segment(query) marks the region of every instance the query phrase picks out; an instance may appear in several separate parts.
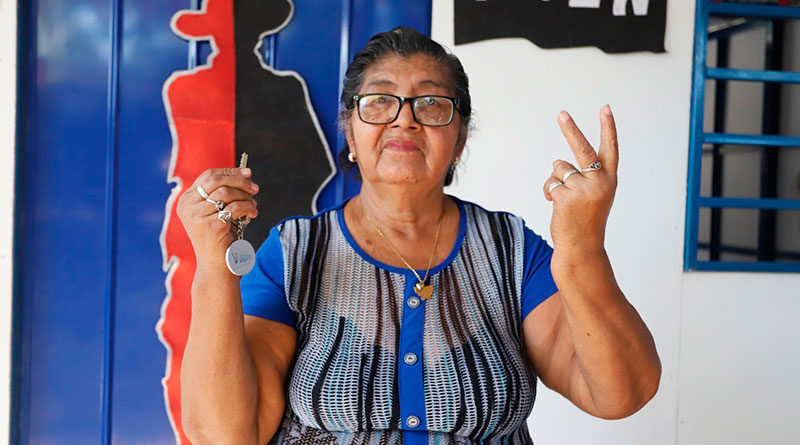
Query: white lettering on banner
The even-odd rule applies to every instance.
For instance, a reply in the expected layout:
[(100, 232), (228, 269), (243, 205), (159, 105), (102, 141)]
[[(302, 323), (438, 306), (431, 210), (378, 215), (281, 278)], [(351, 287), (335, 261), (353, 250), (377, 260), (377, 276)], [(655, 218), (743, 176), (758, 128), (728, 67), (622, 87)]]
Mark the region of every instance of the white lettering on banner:
[(568, 6), (572, 8), (600, 8), (600, 0), (569, 0)]
[[(629, 1), (632, 3), (634, 15), (639, 16), (646, 16), (649, 5), (649, 0), (614, 0), (612, 10), (614, 16), (625, 16), (627, 4)], [(600, 6), (601, 0), (569, 0), (568, 6), (572, 8), (599, 8)], [(475, 0), (479, 2), (484, 2), (488, 0)], [(541, 0), (544, 1), (551, 1), (549, 0)]]
[[(641, 16), (646, 16), (647, 14), (649, 4), (649, 0), (630, 0), (632, 2), (634, 15)], [(612, 8), (613, 15), (618, 16), (626, 16), (626, 8), (628, 0), (614, 0)]]

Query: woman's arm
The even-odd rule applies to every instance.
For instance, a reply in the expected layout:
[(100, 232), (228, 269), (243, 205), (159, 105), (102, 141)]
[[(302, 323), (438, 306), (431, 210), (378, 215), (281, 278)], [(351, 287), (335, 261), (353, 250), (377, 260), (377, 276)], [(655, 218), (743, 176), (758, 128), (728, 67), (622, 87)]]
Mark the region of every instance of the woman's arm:
[[(551, 229), (554, 247), (551, 270), (559, 291), (537, 307), (524, 319), (523, 328), (529, 355), (535, 368), (546, 385), (561, 393), (590, 414), (606, 418), (626, 417), (641, 408), (657, 391), (661, 373), (661, 365), (651, 333), (617, 285), (604, 245), (605, 227), (617, 186), (617, 169), (619, 157), (616, 130), (610, 109), (606, 105), (600, 113), (602, 143), (598, 154), (565, 111), (559, 115), (559, 123), (580, 167), (587, 170), (580, 174), (570, 174), (567, 180), (561, 180), (576, 167), (562, 160), (555, 161), (553, 174), (546, 182), (544, 188), (545, 197), (554, 202)], [(596, 161), (602, 164), (600, 168), (586, 169)]]
[(224, 261), (225, 249), (235, 240), (232, 225), (220, 223), (215, 206), (202, 198), (196, 189), (200, 184), (212, 201), (221, 200), (231, 212), (233, 220), (245, 215), (254, 218), (258, 215), (252, 195), (258, 190), (250, 180), (250, 169), (210, 169), (199, 176), (196, 182), (181, 195), (178, 204), (178, 214), (190, 240), (198, 262), (192, 286), (191, 320), (188, 339), (181, 364), (181, 422), (188, 437), (194, 444), (250, 444), (265, 443), (275, 433), (283, 413), (284, 380), (294, 351), (294, 333), (291, 327), (273, 322), (244, 319), (239, 277), (230, 273)]
[(261, 444), (269, 442), (279, 426), (283, 416), (285, 405), (284, 385), (296, 345), (296, 331), (288, 325), (254, 316), (243, 315), (238, 279), (226, 270), (218, 276), (199, 272), (193, 284), (192, 319), (181, 370), (181, 399), (183, 428), (194, 444)]
[[(608, 419), (617, 419), (629, 416), (646, 404), (656, 394), (661, 374), (661, 366), (651, 334), (637, 313), (616, 286), (607, 259), (604, 254), (589, 262), (584, 255), (579, 266), (561, 273), (554, 273), (559, 291), (536, 307), (524, 320), (523, 328), (529, 357), (534, 368), (545, 385), (563, 395), (588, 414)], [(554, 256), (553, 262), (562, 261)]]
[(258, 408), (259, 390), (255, 365), (246, 341), (244, 320), (238, 288), (238, 278), (226, 270), (205, 272), (198, 270), (192, 288), (191, 320), (188, 338), (181, 367), (181, 402), (182, 424), (187, 435), (194, 444), (220, 444), (227, 443), (256, 444), (258, 439)]
[(258, 444), (264, 444), (270, 441), (280, 425), (285, 409), (285, 394), (284, 390), (289, 368), (294, 357), (297, 339), (296, 330), (292, 327), (282, 323), (253, 316), (245, 315), (245, 329), (247, 340), (255, 366), (259, 390), (258, 407)]

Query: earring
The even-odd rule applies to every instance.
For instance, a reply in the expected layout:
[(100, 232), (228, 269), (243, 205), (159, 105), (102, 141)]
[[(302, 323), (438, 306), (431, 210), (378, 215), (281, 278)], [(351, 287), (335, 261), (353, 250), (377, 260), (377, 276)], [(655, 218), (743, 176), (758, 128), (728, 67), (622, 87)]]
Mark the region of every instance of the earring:
[(455, 166), (459, 163), (459, 158), (454, 158), (452, 165)]
[(348, 155), (348, 160), (353, 163), (357, 162), (356, 161), (356, 155), (352, 152), (351, 151)]

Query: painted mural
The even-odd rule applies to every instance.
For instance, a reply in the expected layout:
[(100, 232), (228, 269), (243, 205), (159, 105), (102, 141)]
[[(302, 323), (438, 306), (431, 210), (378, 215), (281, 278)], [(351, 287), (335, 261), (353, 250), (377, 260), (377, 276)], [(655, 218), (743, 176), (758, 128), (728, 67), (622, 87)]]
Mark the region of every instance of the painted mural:
[(335, 172), (334, 163), (311, 103), (305, 82), (296, 72), (273, 70), (262, 55), (262, 43), (267, 36), (278, 32), (291, 20), (294, 4), (289, 0), (206, 0), (200, 10), (186, 10), (176, 13), (172, 21), (173, 32), (186, 40), (211, 41), (212, 51), (207, 63), (191, 70), (174, 72), (164, 84), (163, 98), (171, 129), (173, 144), (168, 180), (175, 185), (166, 204), (161, 240), (167, 293), (156, 330), (167, 351), (165, 374), (162, 380), (166, 408), (178, 443), (190, 443), (181, 428), (180, 385), (180, 366), (188, 334), (191, 312), (191, 288), (196, 262), (192, 247), (176, 213), (177, 198), (206, 168), (235, 167), (242, 152), (247, 152), (254, 182), (259, 184), (261, 190), (255, 197), (259, 205), (259, 216), (250, 223), (245, 232), (245, 238), (258, 248), (266, 237), (269, 228), (286, 216), (316, 212), (316, 198)]

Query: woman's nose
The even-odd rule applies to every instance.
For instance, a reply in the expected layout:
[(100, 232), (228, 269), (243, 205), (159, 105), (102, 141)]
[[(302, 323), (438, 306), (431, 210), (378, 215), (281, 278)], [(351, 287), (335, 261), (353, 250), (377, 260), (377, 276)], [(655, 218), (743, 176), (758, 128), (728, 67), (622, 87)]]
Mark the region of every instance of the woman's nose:
[(390, 124), (392, 126), (396, 126), (404, 128), (419, 128), (420, 124), (416, 122), (413, 115), (411, 102), (404, 102), (401, 106), (397, 119)]

